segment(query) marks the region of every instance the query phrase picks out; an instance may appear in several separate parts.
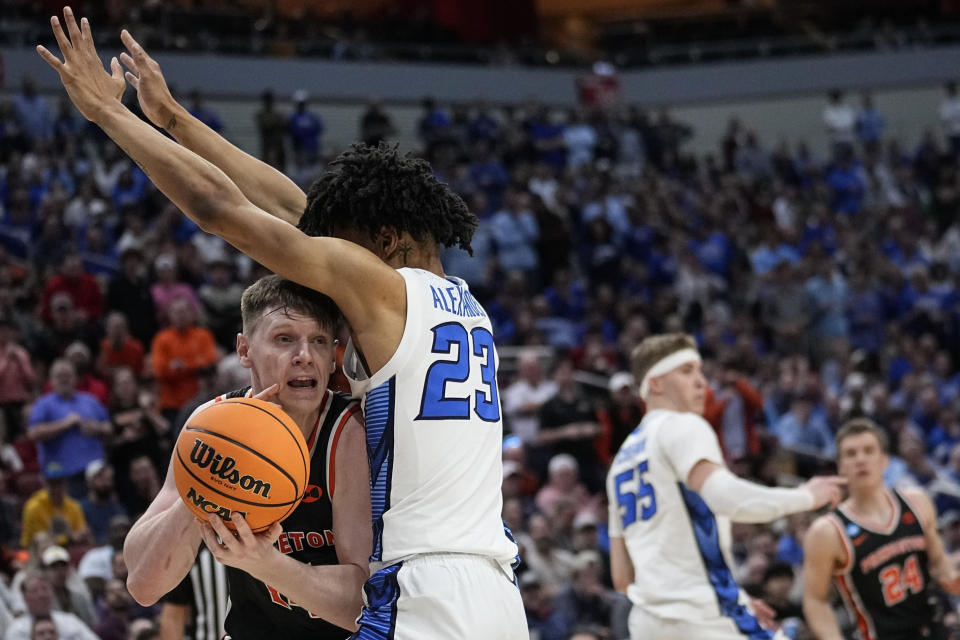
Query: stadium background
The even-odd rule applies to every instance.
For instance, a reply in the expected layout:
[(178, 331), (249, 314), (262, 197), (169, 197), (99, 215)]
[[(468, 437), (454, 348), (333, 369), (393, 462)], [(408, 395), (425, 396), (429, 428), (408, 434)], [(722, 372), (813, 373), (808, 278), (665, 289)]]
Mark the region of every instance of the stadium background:
[[(103, 55), (117, 52), (119, 28), (128, 27), (160, 62), (179, 99), (240, 147), (279, 166), (305, 188), (327, 160), (354, 140), (384, 138), (427, 158), (482, 218), (472, 259), (457, 251), (444, 256), (448, 272), (466, 277), (494, 320), (501, 357), (500, 386), (505, 418), (505, 517), (523, 547), (522, 587), (533, 637), (554, 640), (586, 627), (599, 638), (624, 638), (627, 603), (609, 588), (601, 479), (610, 454), (643, 414), (625, 387), (628, 351), (650, 332), (684, 329), (698, 336), (714, 396), (707, 410), (736, 472), (767, 483), (791, 483), (831, 465), (832, 433), (846, 417), (868, 414), (889, 430), (894, 449), (889, 482), (925, 486), (935, 499), (949, 552), (960, 551), (960, 282), (959, 174), (960, 100), (950, 88), (960, 61), (960, 7), (949, 0), (875, 3), (799, 1), (603, 0), (585, 9), (570, 1), (241, 2), (76, 3), (77, 11), (89, 16)], [(65, 104), (58, 83), (31, 47), (50, 40), (46, 19), (60, 4), (2, 0), (0, 6), (0, 343), (7, 356), (0, 370), (3, 576), (14, 588), (0, 591), (2, 607), (17, 613), (17, 572), (44, 564), (42, 549), (56, 540), (76, 565), (92, 547), (109, 553), (107, 520), (115, 511), (137, 516), (158, 488), (171, 440), (193, 403), (239, 385), (244, 373), (230, 356), (242, 288), (263, 271), (186, 221), (110, 143)], [(78, 521), (55, 521), (52, 532), (36, 534), (41, 508), (25, 504), (59, 468), (40, 469), (29, 432), (51, 400), (47, 367), (62, 354), (79, 365), (79, 387), (94, 394), (111, 418), (102, 453), (115, 469), (112, 484), (89, 452), (71, 489), (82, 498), (86, 479), (102, 493), (81, 499), (91, 534)], [(800, 515), (770, 527), (736, 526), (737, 576), (752, 594), (768, 599), (793, 637), (804, 637), (797, 597), (802, 586), (800, 540), (810, 519)], [(102, 583), (71, 574), (62, 602), (105, 638), (126, 637), (133, 618), (155, 618), (158, 609), (131, 608), (121, 592), (102, 600)], [(208, 327), (216, 347), (184, 371), (171, 371), (169, 353), (185, 348), (166, 327), (171, 309), (183, 322)], [(114, 312), (123, 311), (133, 335), (124, 336)], [(265, 90), (275, 95), (272, 113), (262, 107)], [(943, 601), (955, 623), (957, 602)], [(306, 114), (290, 119), (302, 98)], [(118, 562), (103, 577), (124, 573)]]

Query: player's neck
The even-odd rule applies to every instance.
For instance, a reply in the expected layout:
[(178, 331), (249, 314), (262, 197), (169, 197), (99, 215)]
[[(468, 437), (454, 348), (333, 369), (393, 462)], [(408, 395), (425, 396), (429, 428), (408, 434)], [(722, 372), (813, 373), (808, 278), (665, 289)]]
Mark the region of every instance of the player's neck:
[(891, 507), (887, 489), (882, 485), (856, 490), (851, 488), (849, 497), (844, 504), (852, 516), (876, 517), (882, 519), (888, 518)]
[(650, 395), (646, 401), (646, 411), (663, 410), (677, 412), (688, 412), (688, 410), (680, 406), (676, 403), (661, 395)]
[(406, 268), (414, 268), (429, 271), (441, 277), (445, 275), (437, 247), (428, 242), (416, 242), (408, 234), (404, 233), (399, 238), (395, 249), (386, 259), (387, 263), (395, 269)]
[(288, 412), (288, 414), (300, 428), (302, 434), (305, 440), (309, 441), (317, 422), (322, 406), (307, 412)]

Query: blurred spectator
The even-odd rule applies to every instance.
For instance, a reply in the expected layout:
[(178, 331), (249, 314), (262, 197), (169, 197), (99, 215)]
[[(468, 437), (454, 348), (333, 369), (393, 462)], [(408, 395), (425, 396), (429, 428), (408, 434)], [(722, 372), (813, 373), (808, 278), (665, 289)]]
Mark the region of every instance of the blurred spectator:
[(366, 109), (361, 117), (360, 124), (360, 141), (370, 146), (375, 146), (393, 136), (396, 132), (390, 117), (383, 109), (380, 99), (372, 99), (367, 102)]
[(795, 579), (794, 572), (789, 564), (778, 562), (770, 565), (764, 574), (762, 600), (776, 612), (775, 621), (781, 623), (788, 618), (803, 618), (803, 613), (801, 605), (791, 598)]
[(195, 89), (190, 92), (190, 102), (189, 113), (205, 125), (219, 134), (223, 132), (223, 124), (217, 113), (211, 108), (205, 105), (201, 94), (199, 90)]
[(877, 151), (882, 140), (885, 128), (885, 120), (883, 116), (874, 105), (872, 95), (868, 92), (864, 92), (862, 96), (861, 110), (857, 116), (856, 128), (857, 134), (866, 151), (872, 153)]
[(65, 255), (61, 263), (59, 274), (51, 278), (44, 288), (43, 299), (42, 303), (44, 319), (50, 321), (52, 317), (51, 305), (53, 298), (58, 294), (66, 292), (73, 304), (74, 311), (84, 322), (92, 324), (98, 321), (103, 311), (103, 297), (99, 286), (94, 278), (83, 270), (82, 258), (79, 253), (71, 252)]
[(502, 392), (503, 410), (511, 432), (526, 443), (536, 444), (539, 433), (539, 412), (542, 405), (557, 392), (557, 385), (551, 380), (544, 380), (539, 354), (534, 351), (524, 351), (518, 358), (518, 378)]
[(856, 114), (851, 106), (845, 103), (843, 92), (838, 90), (832, 90), (828, 96), (828, 103), (823, 112), (823, 120), (835, 155), (851, 153), (854, 140), (854, 131), (856, 124)]
[(582, 625), (593, 625), (609, 629), (613, 592), (604, 586), (600, 580), (601, 570), (600, 556), (597, 551), (580, 551), (575, 558), (572, 584), (558, 594), (554, 603), (551, 619), (548, 623), (549, 632), (543, 632), (541, 636), (544, 640), (565, 640), (574, 627)]
[(164, 416), (169, 421), (175, 419), (177, 411), (196, 394), (199, 384), (197, 378), (199, 370), (214, 366), (217, 356), (214, 339), (209, 330), (196, 324), (194, 308), (189, 299), (180, 297), (171, 302), (169, 312), (170, 326), (157, 334), (153, 341), (151, 352), (154, 373), (158, 381), (159, 405)]
[(548, 467), (548, 481), (536, 495), (536, 504), (540, 512), (550, 518), (554, 518), (560, 500), (572, 500), (576, 506), (575, 511), (590, 505), (590, 497), (585, 487), (579, 483), (577, 460), (569, 454), (557, 454), (551, 458)]
[[(74, 614), (54, 610), (54, 593), (49, 581), (42, 573), (33, 573), (24, 580), (21, 586), (28, 613), (16, 619), (5, 632), (4, 640), (36, 640), (34, 620), (51, 620), (57, 629), (54, 638), (65, 640), (99, 640), (86, 624)], [(42, 632), (48, 634), (48, 629)]]
[(954, 156), (960, 154), (960, 95), (958, 95), (958, 86), (956, 81), (950, 81), (945, 86), (945, 97), (940, 107), (939, 114), (942, 126), (945, 134), (949, 142), (951, 151)]
[(76, 369), (72, 362), (66, 359), (58, 359), (52, 365), (50, 371), (50, 382), (53, 390), (41, 396), (34, 404), (28, 424), (28, 436), (38, 444), (39, 461), (44, 473), (49, 477), (67, 478), (71, 495), (79, 498), (86, 494), (83, 473), (90, 462), (105, 459), (105, 453), (102, 441), (112, 435), (112, 427), (106, 410), (95, 397), (88, 393), (75, 390), (77, 379)]
[(749, 456), (759, 454), (762, 446), (761, 437), (757, 424), (757, 417), (763, 406), (763, 397), (747, 378), (731, 366), (729, 362), (720, 364), (719, 379), (709, 381), (714, 384), (708, 390), (703, 416), (713, 427), (716, 432), (725, 456), (732, 461), (741, 460)]
[(274, 93), (269, 90), (261, 93), (261, 109), (254, 115), (260, 140), (260, 159), (282, 172), (286, 167), (286, 157), (284, 140), (288, 129), (288, 119), (281, 113), (274, 110)]
[(323, 122), (315, 113), (308, 111), (307, 107), (309, 96), (305, 90), (297, 90), (292, 97), (296, 108), (290, 116), (288, 125), (294, 154), (294, 159), (298, 166), (311, 165), (316, 163), (320, 155), (321, 148), (320, 139), (324, 130)]
[[(75, 341), (66, 347), (63, 354), (74, 366), (77, 376), (74, 390), (90, 394), (101, 404), (105, 406), (109, 403), (109, 395), (106, 384), (94, 374), (92, 363), (91, 349), (81, 341)], [(49, 380), (42, 391), (47, 392), (53, 388)]]
[(534, 572), (540, 580), (540, 584), (551, 598), (567, 587), (570, 583), (575, 565), (575, 556), (568, 551), (557, 547), (552, 530), (546, 517), (540, 514), (535, 514), (528, 520), (528, 533), (517, 533), (517, 540), (523, 550), (523, 559), (529, 571)]
[(583, 111), (576, 109), (569, 112), (567, 122), (562, 132), (563, 140), (567, 149), (567, 164), (570, 169), (577, 169), (594, 161), (594, 148), (597, 143), (597, 134), (593, 126), (585, 120)]
[(141, 248), (136, 245), (130, 245), (121, 252), (121, 273), (110, 281), (107, 298), (107, 305), (110, 310), (123, 312), (129, 322), (131, 334), (144, 345), (148, 344), (153, 337), (157, 327), (157, 313), (145, 267)]
[(598, 411), (598, 419), (603, 429), (598, 445), (598, 454), (604, 464), (609, 464), (626, 437), (638, 426), (643, 415), (642, 405), (638, 395), (634, 390), (635, 381), (630, 373), (621, 371), (610, 377), (608, 384), (608, 400)]
[(125, 500), (127, 511), (135, 517), (139, 517), (147, 508), (159, 492), (161, 487), (157, 470), (150, 458), (146, 456), (140, 456), (131, 461), (129, 472), (129, 482), (133, 490)]
[(0, 412), (2, 412), (5, 431), (0, 441), (11, 442), (19, 437), (23, 432), (22, 410), (25, 405), (33, 396), (33, 388), (36, 382), (36, 376), (27, 350), (18, 342), (16, 329), (10, 316), (0, 313)]
[(49, 141), (53, 135), (53, 121), (46, 100), (36, 92), (36, 85), (32, 77), (24, 75), (22, 79), (21, 91), (13, 96), (11, 103), (15, 119), (20, 129), (27, 139), (33, 143)]
[[(149, 388), (141, 387), (132, 371), (127, 368), (119, 368), (114, 372), (110, 410), (114, 427), (114, 433), (109, 458), (121, 479), (128, 478), (131, 461), (145, 454), (159, 469), (164, 467), (168, 459), (170, 423), (159, 410), (156, 396)], [(129, 491), (129, 485), (121, 481), (120, 493), (124, 498)]]
[(182, 282), (179, 278), (176, 258), (172, 254), (164, 253), (158, 256), (154, 262), (157, 280), (150, 288), (151, 294), (156, 311), (158, 320), (162, 323), (170, 323), (170, 307), (176, 299), (184, 299), (188, 301), (194, 312), (199, 311), (200, 307), (194, 290), (189, 284)]
[(104, 611), (95, 627), (95, 631), (101, 640), (128, 640), (128, 631), (132, 610), (133, 600), (122, 580), (112, 579), (106, 583), (104, 599)]
[(65, 548), (55, 545), (49, 547), (43, 551), (42, 560), (44, 571), (52, 589), (54, 598), (54, 609), (60, 611), (72, 614), (79, 618), (88, 626), (93, 627), (96, 623), (97, 616), (94, 607), (93, 600), (85, 584), (70, 565), (70, 556)]
[(537, 281), (538, 257), (536, 246), (539, 230), (536, 220), (530, 208), (530, 199), (527, 194), (514, 190), (508, 190), (505, 199), (505, 207), (491, 218), (492, 234), (497, 246), (498, 263), (505, 271), (518, 271), (523, 273), (529, 283), (533, 284)]
[(519, 576), (520, 588), (529, 630), (532, 638), (543, 639), (542, 632), (545, 628), (552, 609), (550, 593), (544, 588), (540, 579), (533, 571), (528, 570)]
[(102, 545), (107, 542), (109, 524), (115, 516), (125, 515), (125, 510), (122, 504), (118, 501), (114, 479), (114, 468), (102, 460), (95, 460), (87, 465), (85, 472), (85, 477), (88, 490), (87, 494), (80, 502), (87, 523), (89, 527), (95, 544)]
[(241, 327), (240, 301), (245, 287), (235, 279), (233, 266), (225, 254), (207, 263), (208, 281), (199, 288), (198, 295), (205, 315), (208, 320), (208, 327), (213, 334), (219, 347), (228, 352), (235, 349), (237, 334)]
[(561, 360), (555, 367), (554, 380), (558, 391), (540, 407), (540, 431), (538, 442), (548, 455), (567, 453), (573, 456), (579, 465), (580, 475), (587, 487), (593, 491), (598, 491), (603, 485), (602, 471), (599, 467), (599, 460), (594, 447), (594, 439), (602, 433), (593, 404), (574, 377), (573, 365), (567, 360)]
[(118, 368), (124, 367), (129, 368), (135, 375), (140, 375), (143, 370), (144, 360), (144, 351), (143, 344), (130, 334), (126, 316), (121, 311), (113, 311), (107, 315), (105, 326), (105, 336), (100, 344), (100, 352), (96, 368), (97, 372), (102, 376), (110, 378)]
[(116, 553), (122, 553), (123, 545), (132, 523), (129, 517), (122, 513), (112, 516), (109, 522), (107, 539), (85, 553), (81, 559), (78, 568), (78, 574), (85, 582), (92, 595), (98, 600), (103, 596), (106, 582), (114, 577), (113, 572), (113, 559)]
[(803, 454), (827, 459), (835, 457), (835, 446), (833, 434), (822, 415), (815, 407), (814, 400), (810, 395), (799, 395), (792, 400), (789, 411), (781, 417), (773, 427), (773, 432), (778, 438), (782, 446)]
[(28, 547), (38, 534), (43, 533), (49, 534), (53, 541), (61, 545), (84, 541), (90, 537), (82, 508), (78, 502), (66, 494), (66, 480), (62, 478), (47, 478), (45, 487), (34, 493), (24, 504), (20, 542), (22, 547)]

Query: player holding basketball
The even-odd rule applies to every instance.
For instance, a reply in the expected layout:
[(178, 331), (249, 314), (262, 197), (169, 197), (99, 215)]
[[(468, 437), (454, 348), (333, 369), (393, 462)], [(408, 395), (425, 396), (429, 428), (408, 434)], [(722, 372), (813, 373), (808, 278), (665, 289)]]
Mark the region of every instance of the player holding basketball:
[(950, 593), (960, 595), (960, 577), (947, 555), (936, 528), (936, 511), (929, 497), (919, 488), (889, 490), (884, 485), (884, 472), (888, 463), (886, 434), (873, 422), (863, 418), (851, 420), (840, 428), (836, 436), (838, 472), (848, 480), (849, 497), (835, 510), (817, 519), (808, 531), (804, 544), (804, 613), (809, 626), (819, 640), (843, 640), (829, 602), (831, 581), (835, 583), (855, 621), (861, 640), (892, 640), (945, 639), (947, 635), (938, 618), (931, 578)]
[[(334, 367), (334, 346), (340, 320), (339, 310), (327, 296), (276, 276), (266, 276), (245, 290), (241, 303), (243, 330), (236, 339), (241, 365), (250, 369), (252, 385), (216, 398), (196, 411), (227, 397), (259, 397), (276, 401), (299, 425), (310, 450), (310, 477), (303, 501), (282, 524), (275, 523), (268, 532), (255, 536), (241, 516), (235, 514), (236, 538), (216, 516), (208, 523), (199, 523), (180, 498), (170, 469), (160, 493), (129, 533), (123, 551), (129, 569), (128, 588), (137, 600), (147, 605), (175, 587), (189, 571), (205, 615), (197, 636), (219, 639), (219, 624), (225, 607), (224, 586), (215, 584), (218, 569), (205, 557), (192, 570), (201, 540), (216, 560), (227, 565), (230, 601), (224, 629), (235, 640), (260, 640), (278, 632), (286, 639), (343, 639), (349, 636), (362, 605), (359, 592), (368, 575), (367, 560), (371, 541), (366, 455), (358, 402), (326, 388)], [(188, 594), (178, 602), (193, 602), (193, 594)]]
[[(528, 637), (521, 599), (510, 566), (518, 549), (501, 523), (501, 420), (496, 378), (498, 361), (489, 319), (462, 280), (444, 276), (438, 245), (468, 247), (478, 221), (459, 198), (435, 179), (426, 162), (406, 159), (390, 148), (354, 148), (342, 155), (311, 187), (304, 210), (300, 191), (258, 162), (222, 144), (203, 154), (217, 156), (234, 181), (200, 156), (171, 141), (129, 112), (119, 101), (124, 85), (119, 61), (113, 59), (109, 75), (96, 55), (88, 24), (77, 25), (70, 10), (65, 10), (66, 34), (55, 17), (51, 22), (65, 62), (39, 46), (38, 51), (57, 72), (74, 104), (143, 167), (157, 187), (204, 230), (218, 235), (273, 271), (330, 296), (342, 310), (353, 332), (345, 361), (355, 394), (363, 395), (374, 542), (358, 638), (431, 639), (524, 639)], [(133, 85), (157, 72), (157, 66), (125, 31)], [(175, 110), (163, 126), (176, 132), (183, 114)]]
[[(695, 341), (689, 335), (676, 333), (648, 337), (631, 353), (631, 367), (648, 411), (637, 428), (623, 443), (612, 464), (607, 481), (612, 578), (617, 589), (627, 594), (634, 605), (628, 620), (632, 640), (731, 640), (747, 638), (758, 640), (774, 638), (774, 634), (761, 627), (747, 597), (735, 582), (730, 569), (730, 521), (759, 523), (840, 500), (840, 478), (816, 477), (797, 489), (768, 488), (738, 478), (726, 468), (716, 435), (702, 415), (707, 387)], [(770, 616), (763, 603), (755, 602), (758, 612)]]

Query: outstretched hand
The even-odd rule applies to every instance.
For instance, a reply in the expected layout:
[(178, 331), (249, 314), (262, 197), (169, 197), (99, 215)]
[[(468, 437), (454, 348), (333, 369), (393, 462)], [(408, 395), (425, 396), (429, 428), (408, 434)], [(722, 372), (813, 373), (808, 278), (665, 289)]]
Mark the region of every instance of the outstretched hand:
[(96, 51), (88, 20), (84, 17), (78, 26), (71, 7), (64, 7), (63, 12), (66, 34), (57, 16), (51, 16), (51, 26), (63, 57), (63, 61), (41, 45), (37, 45), (37, 52), (57, 72), (72, 102), (87, 119), (95, 122), (110, 105), (119, 105), (126, 86), (121, 66), (116, 57), (112, 58), (110, 65), (111, 72), (107, 73)]
[(169, 90), (159, 64), (147, 54), (143, 48), (125, 28), (121, 33), (121, 38), (128, 51), (121, 54), (120, 61), (128, 70), (125, 74), (126, 79), (136, 90), (141, 109), (154, 125), (169, 130), (176, 126), (175, 108), (177, 104)]

